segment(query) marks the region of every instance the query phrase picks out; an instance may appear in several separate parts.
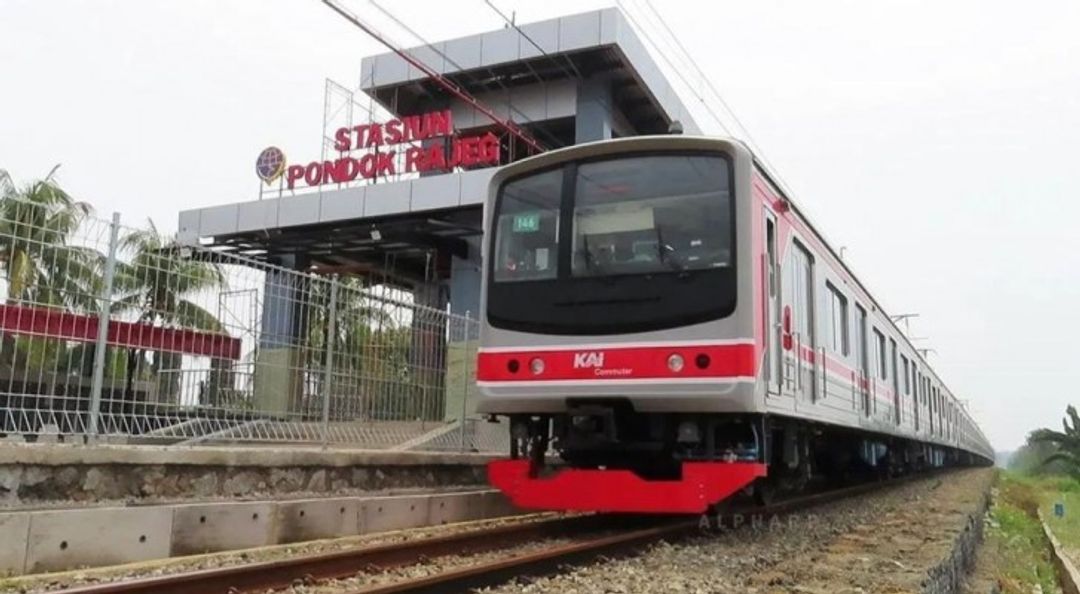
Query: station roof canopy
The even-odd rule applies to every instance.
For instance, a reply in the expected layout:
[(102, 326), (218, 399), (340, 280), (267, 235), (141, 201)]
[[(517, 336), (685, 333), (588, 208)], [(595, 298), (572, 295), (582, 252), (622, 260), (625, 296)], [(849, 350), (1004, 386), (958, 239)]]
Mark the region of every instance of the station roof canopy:
[[(272, 261), (295, 254), (318, 269), (350, 271), (384, 268), (393, 259), (395, 268), (411, 277), (423, 272), (433, 248), (441, 254), (460, 254), (480, 233), (482, 207), (494, 167), (367, 183), (322, 186), (299, 191), (283, 190), (246, 201), (181, 211), (178, 238), (181, 243), (210, 245), (216, 250)], [(408, 54), (481, 101), (501, 117), (550, 135), (552, 130), (566, 138), (565, 126), (594, 117), (585, 113), (585, 81), (600, 80), (610, 92), (602, 107), (617, 111), (626, 134), (666, 133), (670, 121), (679, 120), (688, 135), (701, 131), (621, 11), (610, 8), (496, 30), (405, 50)], [(388, 52), (363, 59), (361, 88), (397, 117), (450, 107), (457, 129), (481, 128), (493, 123), (460, 100), (455, 101), (439, 83), (396, 53)]]
[[(698, 127), (622, 12), (614, 7), (486, 32), (407, 49), (405, 53), (474, 96), (511, 93), (528, 85), (606, 76), (612, 81), (614, 105), (640, 134), (665, 133), (671, 120), (679, 120), (688, 134), (700, 133)], [(437, 81), (396, 53), (386, 52), (362, 60), (361, 88), (395, 115), (406, 115), (424, 111), (447, 93)], [(492, 100), (491, 105), (497, 113), (504, 101)], [(543, 99), (522, 97), (526, 101)]]

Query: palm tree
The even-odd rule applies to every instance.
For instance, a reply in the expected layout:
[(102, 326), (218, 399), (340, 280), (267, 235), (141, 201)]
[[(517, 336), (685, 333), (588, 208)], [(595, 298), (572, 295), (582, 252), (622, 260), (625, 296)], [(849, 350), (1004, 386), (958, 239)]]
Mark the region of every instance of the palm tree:
[[(224, 273), (217, 264), (185, 257), (177, 253), (175, 242), (161, 234), (151, 219), (146, 229), (133, 230), (122, 237), (120, 247), (132, 254), (130, 263), (118, 263), (115, 286), (118, 294), (124, 295), (115, 301), (112, 308), (117, 312), (138, 312), (138, 323), (156, 324), (218, 332), (222, 331), (222, 324), (214, 315), (191, 300), (194, 295), (223, 288), (226, 284)], [(172, 374), (162, 377), (161, 371), (178, 369), (182, 360), (179, 353), (155, 352), (151, 355), (150, 372), (157, 379), (159, 397), (168, 398), (176, 396), (179, 391), (179, 376)], [(131, 349), (128, 354), (126, 391), (129, 398), (134, 396), (133, 383), (145, 361), (141, 349)]]
[(1033, 444), (1043, 443), (1054, 445), (1057, 451), (1042, 460), (1041, 466), (1045, 466), (1055, 462), (1064, 467), (1070, 475), (1080, 478), (1080, 416), (1071, 404), (1067, 409), (1067, 415), (1063, 420), (1063, 432), (1046, 429), (1040, 429), (1033, 432), (1030, 436), (1028, 441)]
[[(6, 171), (0, 169), (0, 262), (7, 285), (6, 303), (43, 308), (60, 308), (83, 313), (96, 311), (101, 284), (102, 254), (89, 247), (72, 245), (74, 237), (91, 213), (90, 205), (75, 200), (59, 186), (56, 180), (57, 165), (43, 178), (18, 187)], [(65, 342), (44, 337), (22, 336), (4, 332), (0, 354), (3, 366), (12, 374), (16, 370), (52, 370), (78, 374), (81, 367), (69, 351)], [(28, 381), (43, 382), (45, 376), (34, 374), (38, 378)], [(50, 381), (64, 381), (58, 373)], [(62, 389), (54, 385), (46, 390)]]
[(90, 247), (70, 245), (71, 239), (93, 210), (87, 203), (76, 201), (56, 183), (57, 165), (42, 179), (17, 188), (7, 171), (0, 170), (0, 263), (4, 268), (8, 285), (7, 300), (12, 303), (26, 303), (54, 307), (64, 307), (77, 311), (92, 311), (96, 309), (103, 259), (102, 255)]

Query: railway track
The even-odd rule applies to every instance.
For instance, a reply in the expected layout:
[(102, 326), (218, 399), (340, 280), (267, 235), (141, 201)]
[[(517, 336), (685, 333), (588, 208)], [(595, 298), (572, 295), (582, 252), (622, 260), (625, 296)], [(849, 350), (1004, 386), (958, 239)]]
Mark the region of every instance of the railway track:
[[(699, 533), (699, 519), (629, 516), (588, 515), (501, 526), (419, 540), (295, 558), (83, 586), (62, 590), (68, 594), (240, 594), (278, 590), (303, 585), (308, 586), (355, 576), (360, 573), (374, 574), (431, 561), (439, 557), (473, 555), (507, 549), (507, 555), (427, 576), (372, 586), (340, 590), (352, 594), (377, 594), (463, 591), (470, 588), (496, 584), (520, 577), (550, 573), (564, 566), (583, 563), (600, 557), (627, 554), (660, 540), (675, 540)], [(882, 482), (870, 483), (804, 496), (767, 506), (734, 510), (730, 513), (783, 514), (897, 485), (927, 474)], [(523, 553), (514, 553), (513, 548), (552, 539), (553, 545)]]

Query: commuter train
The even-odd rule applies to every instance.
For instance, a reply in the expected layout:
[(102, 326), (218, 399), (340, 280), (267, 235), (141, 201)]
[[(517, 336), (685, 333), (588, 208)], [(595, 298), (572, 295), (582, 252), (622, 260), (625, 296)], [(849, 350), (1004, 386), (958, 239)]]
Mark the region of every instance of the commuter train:
[(669, 135), (603, 141), (552, 151), (505, 166), (493, 176), (487, 201), (481, 335), (477, 366), (478, 412), (509, 419), (510, 458), (490, 463), (489, 480), (522, 508), (635, 512), (698, 513), (738, 493), (762, 502), (821, 481), (847, 482), (859, 477), (892, 475), (947, 465), (986, 464), (993, 458), (992, 448), (968, 413), (838, 255), (744, 145), (737, 140)]

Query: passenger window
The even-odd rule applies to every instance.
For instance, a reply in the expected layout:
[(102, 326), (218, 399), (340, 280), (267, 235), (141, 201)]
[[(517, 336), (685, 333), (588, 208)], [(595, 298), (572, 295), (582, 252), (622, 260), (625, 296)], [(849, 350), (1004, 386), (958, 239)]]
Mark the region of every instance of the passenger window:
[(909, 362), (905, 355), (901, 355), (901, 365), (903, 381), (903, 390), (904, 394), (910, 394), (911, 382), (910, 384), (909, 366)]
[(849, 344), (848, 313), (848, 303), (846, 297), (831, 283), (826, 283), (829, 314), (830, 318), (828, 342), (832, 351), (847, 357), (850, 351)]
[(875, 340), (875, 361), (878, 377), (882, 380), (888, 379), (887, 366), (887, 355), (885, 337), (880, 331), (874, 328), (873, 332)]
[(864, 376), (869, 376), (868, 369), (868, 361), (866, 329), (866, 312), (864, 308), (856, 303), (855, 307), (856, 313), (856, 347), (855, 351), (856, 357), (856, 365), (859, 372)]

